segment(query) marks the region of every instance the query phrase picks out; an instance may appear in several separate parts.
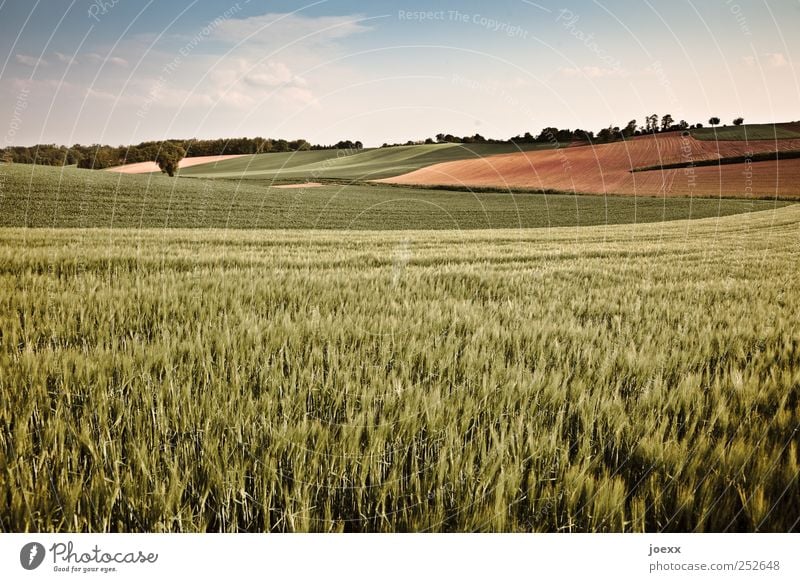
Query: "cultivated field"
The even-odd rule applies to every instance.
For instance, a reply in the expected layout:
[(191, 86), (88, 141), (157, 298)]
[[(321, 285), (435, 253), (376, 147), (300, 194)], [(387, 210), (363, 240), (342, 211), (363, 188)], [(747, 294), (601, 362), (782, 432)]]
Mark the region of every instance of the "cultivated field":
[(718, 127), (707, 127), (699, 129), (691, 130), (692, 136), (699, 140), (717, 141), (722, 140), (767, 140), (800, 139), (800, 122), (793, 123), (762, 124)]
[(359, 150), (324, 150), (299, 152), (258, 154), (212, 165), (199, 166), (181, 172), (183, 176), (218, 178), (240, 178), (266, 180), (336, 179), (353, 181), (376, 179), (403, 174), (433, 164), (455, 160), (473, 159), (515, 152), (552, 149), (552, 144), (446, 144), (418, 145)]
[(175, 179), (160, 175), (136, 176), (97, 171), (23, 165), (0, 166), (0, 179), (3, 195), (0, 199), (0, 226), (59, 227), (282, 229), (310, 228), (321, 229), (452, 229), (549, 227), (625, 223), (641, 223), (688, 218), (712, 217), (775, 208), (784, 202), (707, 199), (670, 199), (585, 196), (499, 192), (460, 192), (401, 188), (384, 185), (328, 185), (321, 187), (289, 189), (271, 188), (260, 181)]
[(800, 198), (800, 159), (764, 162), (752, 176), (746, 175), (752, 168), (744, 163), (679, 170), (654, 170), (646, 172), (631, 172), (638, 168), (692, 163), (778, 151), (800, 151), (800, 139), (745, 141), (703, 141), (671, 131), (671, 133), (637, 137), (623, 142), (511, 154), (435, 164), (403, 175), (379, 180), (386, 183), (425, 185), (456, 185), (546, 189), (585, 193), (673, 196), (699, 195), (753, 198)]
[[(241, 155), (219, 155), (217, 156), (203, 156), (187, 157), (180, 160), (179, 165), (179, 169), (185, 169), (193, 166), (202, 165), (206, 165), (213, 167), (219, 162), (237, 158)], [(133, 174), (141, 174), (161, 171), (156, 162), (149, 161), (145, 162), (134, 163), (108, 168), (106, 171), (118, 173)]]
[(0, 531), (789, 531), (798, 529), (800, 392), (799, 206), (795, 205), (757, 213), (694, 221), (539, 230), (356, 232), (218, 230), (0, 229)]

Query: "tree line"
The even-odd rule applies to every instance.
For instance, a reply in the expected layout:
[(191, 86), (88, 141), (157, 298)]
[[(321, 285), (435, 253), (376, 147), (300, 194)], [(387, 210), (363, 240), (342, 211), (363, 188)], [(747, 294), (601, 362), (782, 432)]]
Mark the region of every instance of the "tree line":
[[(334, 149), (358, 150), (364, 148), (361, 141), (343, 140), (331, 145), (312, 144), (304, 139), (289, 140), (257, 137), (253, 138), (243, 137), (230, 139), (177, 139), (143, 142), (135, 145), (115, 146), (95, 144), (87, 145), (76, 144), (70, 147), (51, 144), (40, 144), (33, 146), (9, 146), (0, 151), (0, 161), (57, 166), (76, 165), (80, 168), (101, 169), (132, 163), (155, 161), (166, 172), (172, 175), (182, 157), (248, 154)], [(690, 124), (684, 120), (676, 121), (670, 113), (661, 116), (654, 114), (646, 116), (642, 125), (635, 118), (622, 127), (610, 125), (597, 131), (546, 127), (535, 136), (529, 132), (506, 139), (487, 138), (477, 133), (471, 136), (459, 136), (441, 133), (432, 138), (402, 143), (385, 143), (380, 147), (443, 143), (480, 144), (516, 144), (549, 143), (554, 145), (576, 143), (608, 143), (646, 134), (697, 129), (704, 128), (702, 123)], [(709, 125), (720, 125), (720, 118), (715, 116), (709, 119)], [(741, 116), (732, 121), (737, 127), (745, 121)]]
[(97, 144), (87, 145), (76, 144), (70, 147), (53, 144), (40, 144), (33, 146), (9, 146), (0, 151), (0, 159), (6, 162), (35, 164), (56, 166), (76, 165), (80, 168), (101, 169), (138, 162), (157, 161), (159, 157), (170, 157), (175, 155), (179, 149), (187, 157), (285, 152), (330, 149), (362, 149), (363, 145), (361, 141), (343, 140), (331, 145), (310, 144), (306, 139), (287, 140), (257, 137), (253, 138), (244, 137), (229, 139), (174, 139), (162, 141), (148, 141), (133, 145), (114, 146)]
[[(523, 144), (540, 143), (567, 144), (579, 142), (586, 143), (608, 143), (642, 135), (675, 131), (686, 131), (704, 128), (703, 123), (690, 124), (684, 120), (676, 121), (670, 113), (662, 115), (652, 114), (645, 117), (642, 125), (636, 119), (631, 120), (623, 127), (611, 125), (596, 132), (582, 129), (561, 129), (554, 127), (546, 127), (536, 136), (528, 132), (504, 140), (487, 138), (477, 133), (471, 136), (460, 137), (449, 134), (439, 133), (433, 138), (415, 141), (411, 140), (404, 143), (384, 143), (381, 147), (443, 143), (452, 143), (471, 144), (475, 143), (496, 144)], [(710, 117), (709, 124), (713, 126), (719, 125), (722, 121), (717, 117)], [(745, 122), (741, 116), (732, 121), (737, 127)]]

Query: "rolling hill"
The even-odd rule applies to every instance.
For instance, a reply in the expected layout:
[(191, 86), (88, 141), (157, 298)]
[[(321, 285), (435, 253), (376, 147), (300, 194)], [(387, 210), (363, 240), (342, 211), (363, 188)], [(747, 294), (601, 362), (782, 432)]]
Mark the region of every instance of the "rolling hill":
[(324, 179), (353, 180), (368, 180), (395, 176), (434, 164), (453, 160), (476, 159), (488, 156), (552, 148), (551, 144), (463, 144), (447, 143), (443, 144), (417, 145), (359, 150), (323, 150), (299, 152), (257, 154), (219, 162), (212, 165), (200, 165), (180, 171), (182, 176), (194, 177), (251, 179), (283, 181), (288, 180), (300, 181)]
[(0, 200), (0, 227), (75, 228), (111, 227), (115, 228), (320, 229), (345, 229), (358, 230), (524, 228), (642, 223), (689, 218), (714, 217), (776, 208), (785, 204), (776, 202), (676, 198), (671, 200), (522, 193), (494, 192), (471, 193), (369, 184), (327, 184), (317, 188), (282, 189), (257, 181), (190, 179), (171, 179), (162, 175), (134, 175), (18, 164), (12, 166), (0, 165), (0, 174), (5, 194)]
[(791, 199), (800, 197), (800, 160), (794, 159), (714, 166), (633, 172), (637, 168), (681, 164), (771, 152), (800, 150), (800, 139), (750, 141), (703, 141), (677, 132), (637, 137), (623, 142), (575, 147), (546, 151), (533, 151), (436, 164), (399, 176), (378, 180), (385, 183), (423, 185), (543, 189), (592, 194), (609, 194), (683, 196), (775, 197)]

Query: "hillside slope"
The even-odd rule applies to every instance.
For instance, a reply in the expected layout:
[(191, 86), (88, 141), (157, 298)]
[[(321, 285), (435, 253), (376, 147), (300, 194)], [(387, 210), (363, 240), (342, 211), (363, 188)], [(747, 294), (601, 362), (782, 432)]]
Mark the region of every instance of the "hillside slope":
[(646, 167), (750, 155), (763, 152), (800, 150), (800, 139), (750, 141), (702, 141), (676, 133), (642, 136), (624, 142), (519, 153), (437, 164), (402, 175), (379, 181), (396, 184), (486, 186), (558, 190), (594, 194), (683, 195), (762, 197), (794, 198), (800, 196), (800, 189), (797, 178), (800, 174), (800, 160), (786, 160), (685, 169), (657, 170), (632, 173), (632, 169)]
[(433, 164), (456, 160), (473, 159), (516, 152), (552, 148), (551, 144), (461, 144), (447, 143), (404, 146), (358, 150), (327, 150), (281, 153), (258, 154), (221, 162), (213, 165), (200, 165), (181, 172), (182, 176), (195, 177), (273, 180), (292, 180), (301, 181), (322, 179), (357, 180), (376, 179), (400, 175)]

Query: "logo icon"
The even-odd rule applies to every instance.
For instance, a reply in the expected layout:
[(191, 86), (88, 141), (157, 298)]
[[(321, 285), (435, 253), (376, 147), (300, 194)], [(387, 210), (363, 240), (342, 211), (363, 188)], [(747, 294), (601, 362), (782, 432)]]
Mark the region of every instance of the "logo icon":
[(42, 544), (35, 542), (30, 542), (23, 546), (20, 552), (20, 562), (23, 568), (27, 570), (33, 570), (40, 566), (45, 557), (45, 549)]

